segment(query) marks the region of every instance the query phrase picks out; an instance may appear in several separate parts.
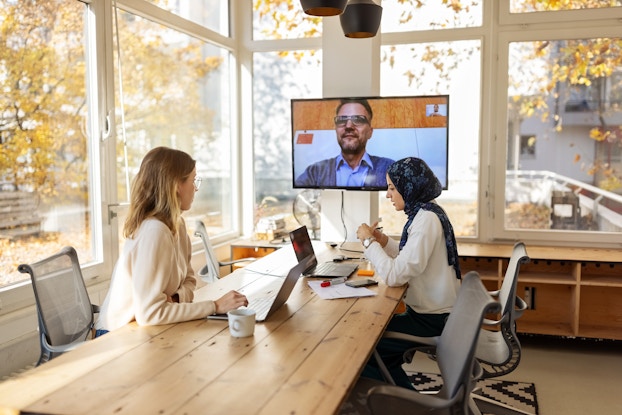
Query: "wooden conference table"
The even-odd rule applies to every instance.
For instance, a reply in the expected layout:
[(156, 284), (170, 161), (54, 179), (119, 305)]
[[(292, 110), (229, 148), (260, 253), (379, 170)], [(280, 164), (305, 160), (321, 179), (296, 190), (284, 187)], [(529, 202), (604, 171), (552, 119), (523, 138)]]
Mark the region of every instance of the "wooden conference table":
[[(308, 286), (307, 278), (300, 278), (287, 303), (265, 322), (256, 324), (254, 336), (246, 338), (231, 338), (226, 321), (205, 319), (169, 325), (140, 327), (134, 323), (100, 337), (19, 376), (0, 383), (0, 414), (8, 408), (20, 409), (25, 412), (51, 414), (259, 414), (330, 414), (336, 412), (352, 388), (405, 291), (405, 287), (390, 288), (382, 283), (370, 288), (379, 294), (369, 297), (323, 300)], [(227, 291), (259, 277), (258, 273), (240, 269), (215, 283), (197, 290), (196, 300), (217, 298)], [(293, 250), (288, 245), (253, 263), (254, 269), (259, 269), (270, 261), (295, 261)], [(330, 260), (341, 251), (325, 244), (313, 242), (319, 261)], [(369, 267), (368, 262), (362, 261), (361, 268)], [(351, 243), (360, 250), (360, 244)]]

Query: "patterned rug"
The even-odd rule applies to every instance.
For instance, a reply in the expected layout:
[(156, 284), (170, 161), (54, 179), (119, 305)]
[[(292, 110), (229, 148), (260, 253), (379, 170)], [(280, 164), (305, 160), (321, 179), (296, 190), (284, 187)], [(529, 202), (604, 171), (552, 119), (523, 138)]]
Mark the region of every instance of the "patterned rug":
[[(535, 385), (532, 383), (507, 381), (492, 379), (484, 379), (477, 382), (476, 393), (486, 397), (506, 404), (518, 409), (538, 415), (538, 406)], [(418, 391), (425, 392), (437, 391), (440, 387), (442, 383), (440, 375), (436, 374), (416, 372), (409, 372), (408, 374), (414, 386)]]

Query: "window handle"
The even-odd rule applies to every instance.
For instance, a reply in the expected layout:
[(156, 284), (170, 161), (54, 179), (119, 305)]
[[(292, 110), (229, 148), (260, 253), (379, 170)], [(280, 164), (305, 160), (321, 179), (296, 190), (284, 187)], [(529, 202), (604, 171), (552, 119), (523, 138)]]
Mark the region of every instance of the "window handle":
[(111, 133), (111, 127), (110, 112), (108, 112), (105, 119), (105, 127), (102, 133), (102, 142), (106, 140), (110, 137)]

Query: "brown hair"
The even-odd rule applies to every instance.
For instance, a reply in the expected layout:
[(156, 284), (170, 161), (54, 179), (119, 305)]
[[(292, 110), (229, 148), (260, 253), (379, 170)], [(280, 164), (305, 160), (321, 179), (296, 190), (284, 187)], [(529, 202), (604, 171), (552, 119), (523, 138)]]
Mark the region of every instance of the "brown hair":
[(145, 219), (153, 217), (161, 221), (169, 227), (174, 235), (177, 230), (177, 223), (181, 215), (180, 201), (177, 192), (177, 187), (180, 181), (187, 179), (194, 169), (196, 162), (191, 156), (182, 151), (165, 147), (156, 147), (148, 152), (143, 159), (138, 173), (132, 182), (129, 211), (124, 226), (124, 237), (133, 238), (137, 230)]
[(368, 113), (369, 115), (369, 120), (370, 124), (373, 118), (373, 112), (369, 103), (367, 99), (353, 98), (343, 98), (345, 99), (341, 99), (339, 104), (336, 109), (335, 113), (337, 116), (339, 112), (342, 107), (346, 104), (359, 104), (363, 106)]

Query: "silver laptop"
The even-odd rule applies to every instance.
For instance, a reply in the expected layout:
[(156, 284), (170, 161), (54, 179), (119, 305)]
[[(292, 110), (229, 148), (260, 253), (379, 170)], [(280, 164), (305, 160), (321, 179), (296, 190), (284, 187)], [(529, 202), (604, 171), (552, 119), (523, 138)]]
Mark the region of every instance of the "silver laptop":
[[(309, 256), (296, 264), (288, 273), (285, 278), (272, 275), (264, 275), (246, 286), (237, 290), (246, 295), (249, 302), (248, 308), (256, 311), (256, 322), (262, 322), (279, 309), (288, 299), (304, 269), (309, 267), (314, 258)], [(227, 319), (227, 314), (218, 314), (207, 317), (210, 319)]]
[(308, 232), (306, 226), (303, 226), (289, 233), (294, 251), (298, 260), (299, 261), (310, 256), (312, 257), (311, 262), (309, 267), (303, 271), (303, 275), (307, 277), (330, 278), (348, 277), (358, 269), (358, 264), (346, 263), (326, 262), (318, 264), (311, 240)]

